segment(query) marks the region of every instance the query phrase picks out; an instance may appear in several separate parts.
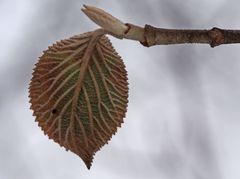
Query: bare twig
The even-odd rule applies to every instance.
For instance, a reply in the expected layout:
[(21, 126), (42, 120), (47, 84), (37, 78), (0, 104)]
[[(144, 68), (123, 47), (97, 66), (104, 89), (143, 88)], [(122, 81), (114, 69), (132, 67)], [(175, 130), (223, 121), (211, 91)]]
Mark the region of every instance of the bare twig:
[(215, 27), (211, 29), (207, 30), (191, 30), (187, 29), (187, 30), (157, 28), (149, 25), (145, 25), (145, 27), (141, 27), (128, 23), (124, 23), (118, 19), (114, 17), (108, 13), (98, 8), (90, 6), (84, 5), (84, 7), (82, 10), (89, 18), (104, 29), (109, 34), (121, 39), (124, 38), (138, 41), (145, 46), (149, 47), (155, 45), (181, 44), (188, 43), (199, 43), (208, 44), (213, 47), (223, 44), (240, 43), (240, 30), (230, 30), (222, 29)]

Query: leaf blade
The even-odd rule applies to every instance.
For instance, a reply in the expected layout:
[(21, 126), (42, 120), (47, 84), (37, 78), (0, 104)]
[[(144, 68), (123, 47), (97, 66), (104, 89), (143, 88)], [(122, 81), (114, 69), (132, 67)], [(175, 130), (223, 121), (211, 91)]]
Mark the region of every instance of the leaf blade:
[(106, 36), (100, 36), (94, 32), (90, 32), (67, 39), (57, 43), (48, 48), (40, 58), (34, 70), (29, 90), (30, 96), (31, 109), (33, 109), (36, 120), (44, 132), (51, 139), (78, 155), (85, 163), (88, 168), (90, 168), (94, 154), (105, 144), (111, 139), (112, 135), (116, 133), (118, 127), (120, 127), (127, 109), (128, 97), (128, 89), (127, 74), (124, 63), (121, 58), (114, 49)]

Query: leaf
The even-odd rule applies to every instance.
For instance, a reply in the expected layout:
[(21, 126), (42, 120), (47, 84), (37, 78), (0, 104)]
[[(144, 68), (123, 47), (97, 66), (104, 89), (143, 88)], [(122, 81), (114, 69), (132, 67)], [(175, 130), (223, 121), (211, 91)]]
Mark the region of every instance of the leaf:
[(107, 37), (94, 31), (73, 37), (59, 42), (48, 48), (40, 58), (34, 70), (32, 79), (29, 87), (31, 108), (33, 109), (36, 120), (44, 132), (51, 139), (78, 155), (85, 162), (86, 166), (90, 169), (94, 154), (105, 144), (111, 139), (112, 135), (116, 133), (118, 127), (120, 127), (127, 109), (128, 97), (128, 89), (127, 74), (124, 63), (119, 55), (115, 51)]

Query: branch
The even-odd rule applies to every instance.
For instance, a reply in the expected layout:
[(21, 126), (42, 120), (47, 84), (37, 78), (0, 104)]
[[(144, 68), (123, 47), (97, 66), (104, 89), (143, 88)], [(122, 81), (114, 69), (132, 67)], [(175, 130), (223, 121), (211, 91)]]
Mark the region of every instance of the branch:
[(197, 43), (208, 44), (213, 47), (223, 44), (240, 43), (240, 30), (230, 30), (222, 29), (215, 27), (211, 29), (207, 30), (171, 29), (157, 28), (149, 25), (145, 25), (145, 27), (141, 27), (128, 23), (124, 23), (106, 12), (98, 8), (90, 6), (84, 5), (84, 8), (82, 10), (89, 18), (104, 29), (107, 33), (116, 37), (120, 39), (124, 38), (138, 41), (145, 46), (148, 47), (156, 45), (180, 44), (189, 43)]

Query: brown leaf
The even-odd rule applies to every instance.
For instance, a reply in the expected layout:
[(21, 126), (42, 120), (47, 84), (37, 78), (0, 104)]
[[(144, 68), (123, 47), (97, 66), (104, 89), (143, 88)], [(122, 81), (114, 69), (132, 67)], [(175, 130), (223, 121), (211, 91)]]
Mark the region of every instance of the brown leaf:
[(31, 109), (33, 109), (36, 120), (44, 132), (51, 139), (73, 152), (82, 158), (88, 168), (90, 169), (93, 156), (100, 148), (110, 140), (112, 135), (116, 133), (118, 127), (120, 127), (126, 112), (128, 100), (128, 91), (127, 74), (124, 63), (119, 55), (115, 51), (107, 37), (94, 31), (80, 35), (58, 42), (49, 48), (40, 58), (34, 70), (32, 80), (30, 84), (30, 95)]

